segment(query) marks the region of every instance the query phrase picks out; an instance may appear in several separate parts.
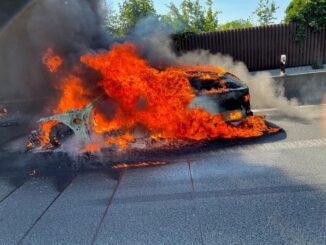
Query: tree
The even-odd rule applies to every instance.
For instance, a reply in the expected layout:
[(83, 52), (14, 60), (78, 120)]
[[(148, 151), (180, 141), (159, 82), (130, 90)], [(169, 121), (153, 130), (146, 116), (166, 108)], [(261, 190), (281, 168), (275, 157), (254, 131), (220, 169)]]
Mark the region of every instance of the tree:
[(207, 3), (207, 10), (205, 22), (205, 31), (215, 31), (218, 27), (218, 14), (222, 12), (218, 11), (213, 11), (212, 4), (213, 6), (213, 1), (211, 0), (207, 0), (206, 5)]
[(253, 27), (254, 26), (250, 19), (237, 19), (239, 20), (234, 20), (226, 23), (220, 26), (219, 30), (228, 30), (237, 29)]
[(119, 35), (120, 30), (119, 21), (119, 17), (117, 13), (115, 12), (113, 8), (110, 8), (110, 3), (106, 1), (102, 3), (102, 11), (103, 21), (106, 28), (109, 32), (115, 35)]
[(273, 24), (276, 19), (274, 16), (275, 13), (278, 8), (275, 4), (274, 0), (259, 0), (259, 3), (257, 8), (254, 12), (258, 17), (258, 23), (261, 25), (268, 25)]
[(173, 2), (168, 5), (169, 11), (165, 16), (162, 16), (162, 20), (169, 22), (175, 29), (181, 32), (196, 32), (194, 33), (209, 31), (213, 31), (217, 30), (218, 26), (218, 15), (221, 11), (213, 11), (212, 6), (214, 1), (210, 0), (207, 0), (206, 4), (206, 8), (200, 4), (199, 0), (183, 0), (178, 8)]
[(326, 0), (293, 0), (289, 5), (286, 10), (286, 15), (285, 22), (288, 23), (293, 22), (298, 24), (300, 29), (304, 27), (304, 26), (308, 26), (315, 31), (319, 31), (323, 28), (326, 28)]
[(152, 0), (124, 0), (122, 4), (119, 5), (118, 24), (118, 30), (117, 32), (121, 35), (122, 35), (129, 31), (136, 25), (138, 21), (147, 16), (151, 15), (155, 15), (156, 13), (153, 2)]

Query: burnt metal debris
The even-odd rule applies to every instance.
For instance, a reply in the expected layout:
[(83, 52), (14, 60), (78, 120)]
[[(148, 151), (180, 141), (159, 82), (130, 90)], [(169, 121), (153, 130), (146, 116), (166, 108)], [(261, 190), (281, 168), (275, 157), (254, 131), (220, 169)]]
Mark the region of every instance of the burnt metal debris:
[(73, 130), (74, 134), (86, 143), (91, 143), (91, 133), (90, 135), (92, 124), (92, 112), (95, 106), (103, 97), (104, 96), (100, 96), (87, 105), (82, 109), (77, 109), (71, 110), (66, 113), (54, 115), (49, 117), (41, 118), (38, 122), (42, 122), (57, 121), (67, 126), (71, 129)]

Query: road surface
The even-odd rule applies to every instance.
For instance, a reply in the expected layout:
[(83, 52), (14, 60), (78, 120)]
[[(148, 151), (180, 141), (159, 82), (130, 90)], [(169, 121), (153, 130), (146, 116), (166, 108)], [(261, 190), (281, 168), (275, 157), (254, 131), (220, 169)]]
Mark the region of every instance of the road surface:
[(107, 170), (87, 172), (33, 176), (2, 172), (0, 179), (0, 244), (187, 244), (325, 244), (326, 238), (326, 140), (323, 136), (320, 124), (321, 105), (298, 108), (308, 119), (285, 118), (276, 110), (264, 111), (268, 119), (284, 128), (287, 133), (286, 139), (225, 148), (211, 149), (202, 153), (188, 154), (174, 162), (163, 166), (125, 170), (113, 173)]

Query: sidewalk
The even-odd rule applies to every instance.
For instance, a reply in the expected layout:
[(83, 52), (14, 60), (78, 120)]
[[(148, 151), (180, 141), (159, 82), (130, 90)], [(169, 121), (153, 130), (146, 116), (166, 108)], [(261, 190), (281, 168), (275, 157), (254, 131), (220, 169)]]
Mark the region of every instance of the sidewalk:
[[(322, 72), (326, 72), (326, 64), (324, 64), (324, 68), (322, 69), (314, 69), (310, 66), (308, 66), (292, 67), (286, 68), (286, 74), (289, 75), (304, 73), (309, 73)], [(280, 74), (280, 69), (273, 69), (271, 70), (264, 70), (271, 74), (271, 76), (279, 76)], [(254, 72), (249, 72), (254, 75), (255, 74), (258, 72), (262, 72), (260, 71), (252, 71)]]

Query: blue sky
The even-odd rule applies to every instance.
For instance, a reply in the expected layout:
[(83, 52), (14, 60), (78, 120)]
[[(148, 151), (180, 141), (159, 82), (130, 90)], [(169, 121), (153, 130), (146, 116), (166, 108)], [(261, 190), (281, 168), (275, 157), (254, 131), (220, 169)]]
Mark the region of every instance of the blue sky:
[[(213, 0), (213, 5), (214, 9), (222, 10), (222, 14), (219, 15), (219, 22), (222, 23), (241, 18), (245, 19), (252, 16), (252, 12), (256, 9), (258, 4), (258, 0)], [(284, 19), (285, 15), (285, 10), (291, 1), (292, 0), (275, 0), (276, 5), (280, 7), (274, 17), (277, 17), (276, 23), (280, 22)], [(166, 5), (171, 2), (175, 3), (178, 6), (182, 0), (153, 0), (156, 9), (158, 13), (162, 14), (166, 13), (168, 9), (167, 9)], [(118, 9), (118, 4), (124, 1), (121, 0), (107, 0), (113, 5), (115, 9)], [(200, 0), (200, 2), (205, 3), (207, 0)], [(257, 21), (254, 17), (252, 21)]]

